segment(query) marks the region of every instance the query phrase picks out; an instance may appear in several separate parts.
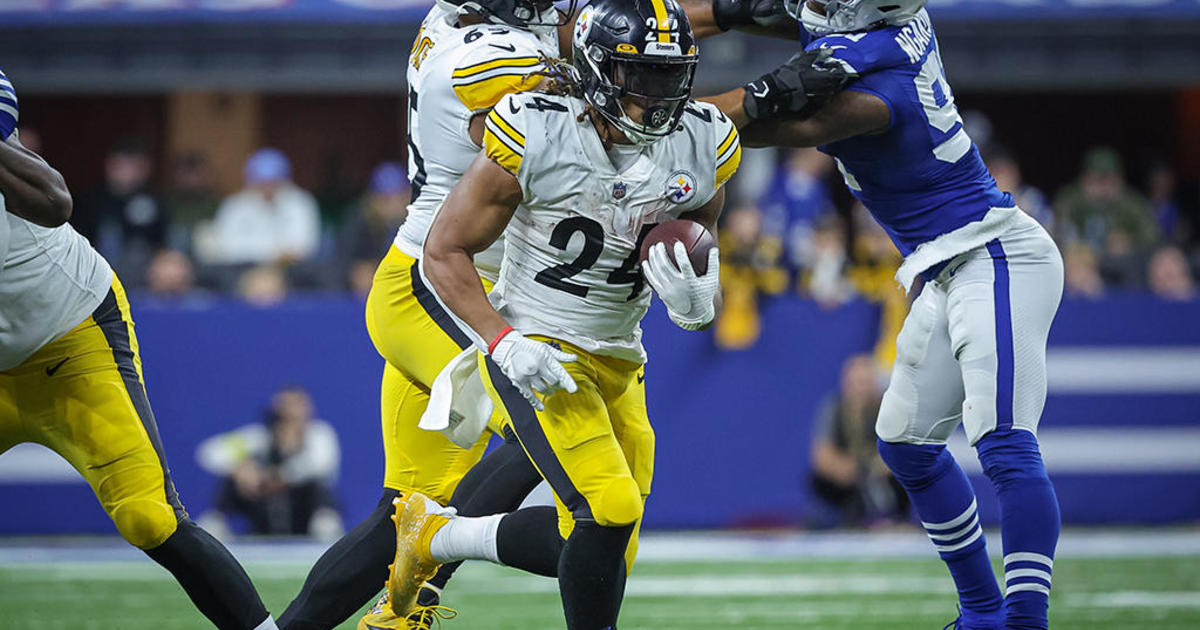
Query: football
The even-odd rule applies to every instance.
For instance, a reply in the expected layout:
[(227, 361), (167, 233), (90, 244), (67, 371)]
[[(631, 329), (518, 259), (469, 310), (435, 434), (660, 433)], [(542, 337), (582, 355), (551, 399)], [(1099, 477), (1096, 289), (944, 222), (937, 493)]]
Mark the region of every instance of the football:
[[(643, 239), (640, 250), (640, 262), (647, 261), (651, 245), (661, 242), (666, 243), (670, 255), (676, 240), (685, 244), (693, 268), (697, 275), (704, 275), (707, 271), (709, 251), (717, 245), (711, 233), (698, 222), (684, 219), (675, 219), (660, 224), (650, 230)], [(669, 257), (674, 264), (674, 255)]]

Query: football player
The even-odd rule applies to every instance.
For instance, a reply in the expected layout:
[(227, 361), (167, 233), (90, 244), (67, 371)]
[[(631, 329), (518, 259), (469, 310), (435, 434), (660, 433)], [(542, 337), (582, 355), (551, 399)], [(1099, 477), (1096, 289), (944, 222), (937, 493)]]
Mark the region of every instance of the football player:
[(146, 394), (137, 339), (125, 291), (106, 261), (67, 222), (72, 210), (71, 196), (61, 175), (38, 156), (21, 145), (16, 131), (19, 109), (14, 87), (0, 70), (0, 454), (21, 442), (39, 443), (58, 453), (84, 477), (124, 538), (174, 575), (198, 609), (218, 628), (230, 630), (261, 630), (277, 628), (242, 567), (218, 541), (189, 519), (171, 479), (156, 424)]
[[(565, 545), (554, 559), (568, 629), (615, 628), (653, 468), (654, 435), (646, 414), (640, 321), (650, 302), (647, 280), (664, 301), (673, 320), (687, 330), (703, 329), (714, 319), (718, 300), (718, 256), (711, 249), (701, 274), (694, 269), (683, 246), (654, 245), (642, 276), (638, 244), (655, 224), (682, 216), (697, 221), (713, 233), (724, 201), (724, 185), (740, 163), (741, 149), (733, 123), (713, 106), (689, 101), (697, 51), (687, 19), (674, 0), (611, 0), (586, 7), (576, 21), (573, 44), (579, 96), (526, 93), (504, 96), (487, 116), (484, 150), (446, 199), (425, 244), (422, 270), (442, 319), (457, 321), (479, 352), (469, 357), (482, 376), (489, 398), (554, 491)], [(506, 562), (508, 546), (533, 535), (517, 525), (525, 511), (480, 518), (459, 518), (416, 492), (401, 499), (397, 526), (401, 540), (389, 587), (392, 605), (402, 614), (421, 582), (440, 563), (470, 558)], [(506, 244), (500, 278), (489, 298), (474, 269), (474, 259), (504, 233)]]
[[(738, 124), (748, 145), (816, 146), (835, 158), (847, 186), (883, 225), (905, 257), (896, 278), (908, 289), (919, 275), (925, 282), (897, 339), (898, 355), (877, 421), (878, 450), (911, 497), (930, 538), (956, 582), (961, 610), (955, 629), (1046, 629), (1054, 552), (1060, 528), (1059, 506), (1039, 451), (1036, 433), (1046, 395), (1045, 353), (1048, 331), (1062, 295), (1062, 257), (1044, 228), (1017, 207), (1011, 195), (998, 189), (962, 123), (943, 69), (934, 29), (922, 0), (786, 0), (792, 26), (810, 40), (806, 48), (859, 78), (825, 105), (813, 107), (794, 81), (799, 72), (812, 73), (794, 60), (776, 72), (712, 99)], [(1006, 589), (1002, 596), (989, 562), (972, 486), (945, 447), (946, 438), (961, 423), (1000, 499)]]
[[(377, 592), (395, 552), (393, 500), (403, 492), (418, 491), (469, 516), (514, 510), (541, 478), (512, 438), (460, 485), (465, 475), (480, 459), (492, 433), (487, 430), (470, 449), (462, 449), (440, 433), (418, 429), (436, 374), (469, 343), (466, 334), (432, 307), (436, 304), (418, 270), (425, 238), (434, 215), (448, 193), (481, 150), (485, 115), (505, 94), (528, 90), (543, 81), (544, 59), (560, 56), (560, 27), (569, 46), (571, 27), (549, 0), (439, 0), (425, 18), (413, 44), (407, 68), (409, 171), (413, 194), (407, 218), (375, 274), (366, 309), (367, 328), (378, 351), (386, 360), (381, 383), (381, 414), (385, 461), (383, 496), (374, 512), (321, 555), (298, 595), (279, 618), (284, 630), (327, 630), (340, 624)], [(427, 627), (439, 603), (441, 590), (457, 565), (446, 565), (421, 593), (422, 610), (406, 621), (393, 615), (384, 596), (367, 618), (374, 627)], [(473, 260), (478, 276), (489, 289), (497, 276), (504, 243), (499, 241)], [(542, 522), (552, 535), (554, 524), (552, 514), (531, 524)], [(486, 492), (476, 490), (486, 482)]]

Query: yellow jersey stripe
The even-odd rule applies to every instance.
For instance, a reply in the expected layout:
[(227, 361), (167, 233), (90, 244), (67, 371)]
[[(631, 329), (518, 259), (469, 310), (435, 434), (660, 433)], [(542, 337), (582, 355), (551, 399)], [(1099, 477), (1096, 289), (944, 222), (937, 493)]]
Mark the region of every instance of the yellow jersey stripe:
[(718, 157), (722, 155), (727, 151), (729, 147), (737, 138), (736, 127), (731, 126), (730, 130), (726, 138), (721, 143), (717, 149), (716, 154)]
[(663, 0), (650, 0), (654, 11), (657, 26), (658, 42), (667, 43), (671, 42), (670, 34), (668, 30), (669, 23), (669, 19), (665, 4)]
[(739, 166), (742, 153), (740, 142), (737, 141), (735, 131), (733, 149), (725, 159), (718, 162), (715, 175), (715, 187), (718, 188), (725, 184), (733, 175)]
[(524, 135), (520, 133), (501, 116), (495, 109), (488, 116), (488, 121), (493, 123), (502, 132), (521, 147), (524, 148), (525, 144), (525, 139)]
[(456, 69), (452, 74), (453, 78), (465, 78), (491, 70), (498, 68), (527, 68), (541, 64), (539, 57), (530, 57), (499, 58)]
[(484, 149), (487, 156), (516, 177), (523, 157), (515, 151), (507, 144), (493, 133), (494, 125), (486, 125), (484, 133)]
[(454, 85), (453, 89), (456, 95), (465, 106), (472, 111), (478, 111), (492, 108), (506, 94), (525, 91), (536, 87), (540, 82), (541, 76), (529, 76), (523, 72), (518, 74), (503, 74), (459, 85)]

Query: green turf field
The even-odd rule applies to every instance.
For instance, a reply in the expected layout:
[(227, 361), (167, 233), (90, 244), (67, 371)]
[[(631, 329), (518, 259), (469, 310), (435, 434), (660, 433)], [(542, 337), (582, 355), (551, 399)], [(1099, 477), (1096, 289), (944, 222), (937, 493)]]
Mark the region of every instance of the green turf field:
[[(952, 585), (933, 553), (926, 557), (840, 560), (828, 559), (771, 559), (731, 562), (692, 562), (651, 558), (641, 563), (631, 579), (620, 628), (665, 630), (815, 628), (824, 630), (939, 629), (955, 615)], [(127, 561), (61, 561), (0, 563), (0, 628), (7, 630), (164, 630), (208, 627), (164, 571), (131, 555)], [(1051, 627), (1060, 630), (1200, 629), (1200, 560), (1194, 554), (1175, 557), (1060, 557), (1056, 565)], [(477, 563), (463, 568), (448, 592), (448, 601), (461, 609), (459, 617), (443, 626), (449, 630), (536, 630), (562, 627), (555, 582)], [(300, 586), (307, 564), (288, 558), (285, 552), (270, 561), (251, 559), (246, 562), (270, 609), (280, 611)]]

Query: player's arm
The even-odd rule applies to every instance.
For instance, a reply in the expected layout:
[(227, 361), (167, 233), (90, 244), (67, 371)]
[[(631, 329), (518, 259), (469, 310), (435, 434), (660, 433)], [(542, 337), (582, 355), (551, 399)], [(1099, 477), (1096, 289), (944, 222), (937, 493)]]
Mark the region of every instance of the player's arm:
[(71, 215), (72, 205), (71, 197), (61, 174), (35, 153), (27, 149), (19, 142), (17, 128), (19, 117), (19, 104), (15, 89), (2, 70), (0, 70), (0, 194), (4, 195), (7, 211), (33, 223), (47, 227), (56, 227), (66, 222)]
[[(708, 230), (715, 240), (719, 242), (718, 227), (719, 219), (724, 209), (726, 197), (726, 190), (723, 185), (710, 201), (700, 208), (680, 217), (698, 222)], [(719, 252), (715, 247), (710, 255), (708, 273), (714, 274), (717, 287), (712, 299), (713, 309), (713, 318), (700, 329), (707, 329), (723, 311), (723, 299), (719, 284)]]
[[(667, 308), (669, 317), (681, 328), (694, 331), (707, 329), (715, 320), (723, 304), (720, 292), (719, 250), (714, 246), (708, 253), (707, 267), (704, 274), (698, 274), (692, 265), (686, 245), (676, 240), (672, 249), (668, 250), (666, 243), (660, 242), (651, 246), (647, 259), (642, 264), (643, 276)], [(706, 204), (693, 211), (683, 214), (680, 218), (699, 222), (716, 238), (718, 220), (724, 205), (725, 191), (723, 185)]]
[(793, 40), (798, 40), (800, 35), (800, 24), (785, 11), (783, 0), (681, 0), (680, 3), (687, 16), (697, 39), (718, 35), (731, 29), (761, 35)]
[[(517, 117), (520, 107), (513, 109), (511, 96), (501, 100), (488, 116), (483, 139), (484, 148), (443, 202), (426, 239), (422, 267), (435, 293), (452, 313), (475, 333), (476, 344), (485, 351), (537, 410), (545, 407), (534, 391), (547, 395), (560, 388), (573, 392), (578, 388), (561, 364), (576, 360), (576, 356), (525, 337), (511, 326), (490, 304), (473, 263), (473, 256), (487, 248), (500, 237), (524, 195), (517, 177), (524, 154), (524, 137)], [(511, 113), (506, 116), (500, 112), (506, 109)]]
[(4, 195), (7, 211), (36, 224), (46, 227), (57, 227), (67, 222), (72, 213), (72, 199), (62, 175), (42, 158), (22, 145), (14, 132), (6, 142), (0, 143), (0, 194)]
[(828, 103), (858, 76), (846, 65), (833, 58), (834, 49), (821, 47), (798, 53), (776, 69), (740, 87), (721, 94), (698, 99), (713, 104), (733, 120), (735, 125), (740, 129), (755, 121), (787, 117), (806, 117)]
[(473, 256), (486, 249), (500, 237), (524, 195), (515, 176), (481, 152), (448, 195), (434, 221), (424, 246), (423, 269), (435, 291), (449, 309), (483, 339), (490, 342), (510, 325), (491, 305), (473, 263)]
[(745, 145), (755, 147), (775, 146), (786, 147), (814, 147), (858, 136), (884, 132), (889, 128), (891, 117), (890, 107), (881, 99), (871, 93), (849, 90), (837, 95), (828, 103), (811, 116), (803, 119), (783, 118), (753, 121), (740, 129)]
[[(651, 246), (647, 260), (642, 263), (643, 276), (665, 304), (672, 321), (685, 330), (701, 330), (709, 327), (720, 312), (723, 303), (720, 292), (719, 250), (715, 247), (710, 250), (704, 275), (697, 274), (684, 245), (676, 240), (672, 251), (668, 251), (664, 242)], [(737, 170), (742, 154), (738, 131), (727, 117), (715, 116), (714, 133), (713, 187), (716, 193), (700, 207), (680, 216), (698, 222), (716, 238), (718, 222), (725, 203), (725, 185)]]

